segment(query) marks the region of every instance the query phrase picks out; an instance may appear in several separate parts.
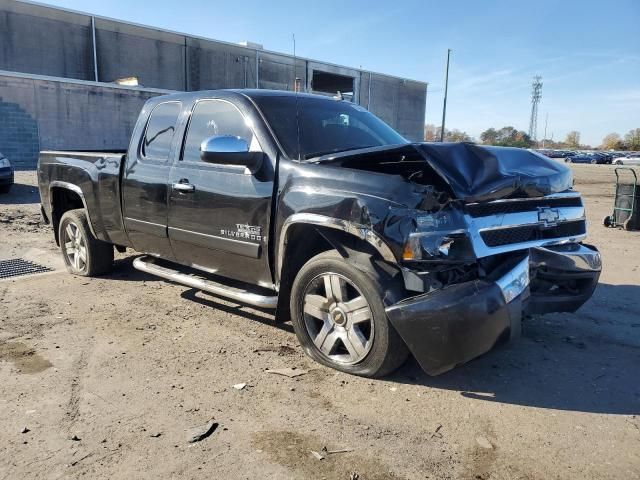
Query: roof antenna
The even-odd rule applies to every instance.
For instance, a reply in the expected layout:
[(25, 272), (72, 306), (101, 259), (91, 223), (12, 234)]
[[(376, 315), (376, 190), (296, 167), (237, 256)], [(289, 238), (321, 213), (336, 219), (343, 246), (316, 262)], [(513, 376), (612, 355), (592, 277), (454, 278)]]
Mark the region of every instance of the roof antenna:
[(301, 144), (300, 133), (299, 104), (298, 95), (300, 88), (300, 82), (297, 76), (297, 65), (296, 48), (296, 44), (295, 33), (292, 33), (293, 49), (293, 58), (294, 66), (293, 70), (294, 76), (294, 86), (296, 105), (296, 118), (297, 140), (298, 159), (302, 160)]

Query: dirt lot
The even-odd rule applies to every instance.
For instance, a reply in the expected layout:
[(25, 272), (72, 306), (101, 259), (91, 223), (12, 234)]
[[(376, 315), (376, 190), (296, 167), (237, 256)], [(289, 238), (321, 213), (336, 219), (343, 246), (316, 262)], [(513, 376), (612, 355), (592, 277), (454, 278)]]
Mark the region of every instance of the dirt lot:
[[(613, 171), (609, 166), (574, 165), (577, 188), (585, 194), (590, 224), (590, 242), (599, 247), (604, 257), (604, 271), (595, 297), (576, 314), (555, 314), (526, 321), (521, 340), (437, 378), (427, 377), (412, 360), (392, 377), (375, 381), (341, 374), (313, 363), (302, 354), (289, 324), (276, 325), (269, 314), (243, 307), (134, 271), (131, 256), (119, 254), (114, 274), (97, 280), (74, 277), (63, 271), (50, 229), (40, 223), (34, 172), (18, 172), (14, 192), (0, 197), (0, 259), (22, 257), (50, 266), (54, 272), (0, 282), (0, 479), (112, 478), (209, 478), (348, 479), (356, 471), (362, 480), (390, 478), (547, 479), (640, 478), (640, 233), (603, 228), (600, 220), (611, 211)], [(209, 438), (188, 444), (191, 428), (205, 424), (213, 418), (218, 425)], [(294, 379), (271, 374), (265, 370), (289, 366), (311, 371)], [(323, 450), (349, 449), (317, 461), (310, 452)], [(240, 391), (232, 385), (247, 383)]]

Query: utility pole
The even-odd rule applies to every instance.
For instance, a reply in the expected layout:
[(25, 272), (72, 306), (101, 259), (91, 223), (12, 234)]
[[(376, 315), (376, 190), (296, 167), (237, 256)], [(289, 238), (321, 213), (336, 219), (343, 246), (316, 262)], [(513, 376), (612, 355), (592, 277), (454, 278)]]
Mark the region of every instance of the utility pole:
[(542, 77), (538, 75), (533, 77), (531, 100), (532, 104), (530, 120), (529, 131), (529, 136), (534, 144), (537, 143), (537, 125), (538, 105), (541, 99)]
[(442, 120), (441, 129), (440, 142), (443, 142), (444, 140), (445, 127), (446, 109), (448, 90), (448, 83), (449, 69), (450, 57), (451, 49), (448, 49), (447, 52), (446, 75), (445, 78), (445, 88), (443, 106)]
[(545, 147), (545, 143), (547, 134), (548, 116), (548, 111), (545, 116), (544, 137), (543, 135), (542, 146), (543, 150)]

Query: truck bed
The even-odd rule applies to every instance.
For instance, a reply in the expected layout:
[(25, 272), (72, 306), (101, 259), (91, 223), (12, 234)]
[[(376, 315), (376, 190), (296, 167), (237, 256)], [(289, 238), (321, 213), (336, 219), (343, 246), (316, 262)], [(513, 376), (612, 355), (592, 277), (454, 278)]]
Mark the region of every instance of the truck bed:
[(118, 245), (128, 245), (127, 237), (125, 233), (121, 207), (121, 192), (120, 185), (121, 171), (124, 165), (125, 151), (42, 151), (39, 156), (38, 169), (39, 188), (45, 219), (56, 222), (56, 212), (52, 211), (52, 200), (55, 195), (63, 195), (71, 201), (80, 201), (90, 215), (89, 219), (90, 225), (97, 238)]

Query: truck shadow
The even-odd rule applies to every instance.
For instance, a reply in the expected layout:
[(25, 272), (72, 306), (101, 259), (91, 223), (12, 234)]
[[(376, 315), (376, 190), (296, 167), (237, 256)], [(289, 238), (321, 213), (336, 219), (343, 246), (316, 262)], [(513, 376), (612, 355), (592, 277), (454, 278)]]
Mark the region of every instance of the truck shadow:
[[(600, 284), (593, 298), (575, 314), (553, 314), (524, 320), (522, 338), (509, 345), (498, 348), (464, 365), (437, 377), (427, 376), (413, 359), (385, 380), (406, 384), (457, 391), (464, 397), (477, 400), (550, 409), (611, 414), (640, 414), (640, 296), (640, 286)], [(290, 323), (276, 323), (272, 312), (239, 305), (198, 290), (184, 287), (181, 298), (292, 333), (293, 329)], [(135, 256), (118, 259), (116, 270), (108, 277), (114, 280), (160, 282), (164, 280), (136, 270), (131, 266)]]
[(523, 324), (522, 338), (512, 344), (492, 351), (479, 358), (438, 377), (430, 377), (412, 360), (388, 379), (394, 382), (421, 385), (427, 387), (459, 391), (463, 397), (484, 401), (552, 409), (611, 414), (640, 414), (640, 310), (640, 286), (600, 284), (594, 297), (575, 314), (552, 314), (527, 320)]
[(264, 310), (254, 307), (245, 305), (237, 304), (224, 298), (174, 282), (137, 270), (133, 266), (133, 260), (138, 256), (137, 254), (121, 258), (116, 260), (114, 272), (104, 277), (111, 280), (138, 282), (142, 281), (149, 282), (161, 282), (173, 284), (179, 286), (183, 291), (179, 294), (181, 298), (207, 307), (213, 309), (240, 316), (248, 320), (254, 321), (268, 325), (293, 334), (294, 332), (293, 327), (288, 323), (275, 322), (275, 316), (272, 310)]
[(212, 294), (195, 289), (190, 289), (179, 294), (182, 298), (214, 309), (233, 314), (238, 315), (249, 320), (255, 321), (287, 332), (293, 334), (294, 330), (290, 323), (276, 322), (273, 311), (269, 310), (263, 310), (237, 304), (229, 304), (227, 300), (218, 297)]

